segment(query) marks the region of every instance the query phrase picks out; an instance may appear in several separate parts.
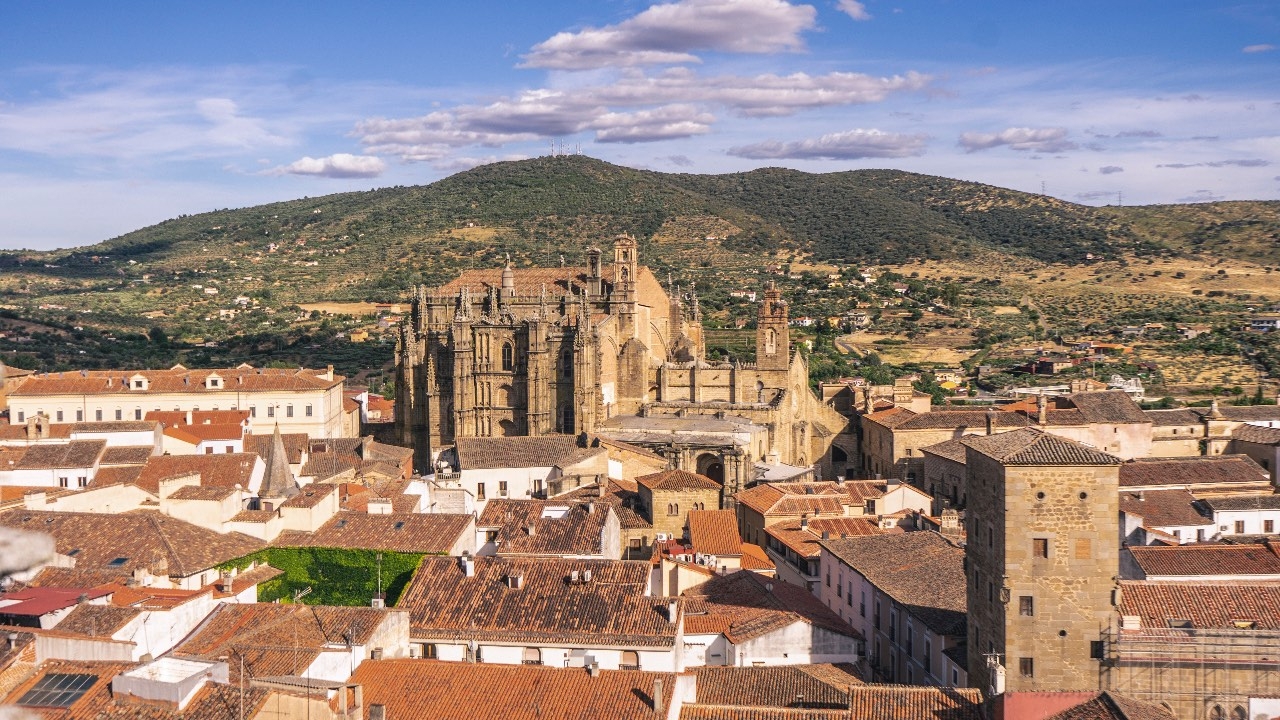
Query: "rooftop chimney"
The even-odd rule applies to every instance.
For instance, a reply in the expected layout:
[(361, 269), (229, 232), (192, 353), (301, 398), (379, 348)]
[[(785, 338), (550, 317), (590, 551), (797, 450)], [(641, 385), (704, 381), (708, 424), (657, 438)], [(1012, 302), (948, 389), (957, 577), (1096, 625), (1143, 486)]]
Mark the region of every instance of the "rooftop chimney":
[(369, 720), (387, 720), (386, 709), (384, 704), (371, 704), (369, 707)]
[(1041, 392), (1037, 397), (1037, 420), (1038, 424), (1043, 425), (1047, 424), (1047, 401), (1046, 396)]
[(475, 561), (469, 554), (465, 554), (459, 558), (459, 566), (463, 571), (466, 577), (475, 577)]
[(678, 601), (673, 600), (669, 602), (667, 610), (668, 620), (673, 623), (677, 621), (678, 615)]
[(986, 435), (991, 436), (994, 432), (994, 428), (996, 417), (996, 410), (993, 408), (988, 408), (985, 418), (985, 425)]
[(656, 716), (661, 717), (665, 717), (664, 688), (663, 678), (655, 678), (653, 692), (652, 705)]

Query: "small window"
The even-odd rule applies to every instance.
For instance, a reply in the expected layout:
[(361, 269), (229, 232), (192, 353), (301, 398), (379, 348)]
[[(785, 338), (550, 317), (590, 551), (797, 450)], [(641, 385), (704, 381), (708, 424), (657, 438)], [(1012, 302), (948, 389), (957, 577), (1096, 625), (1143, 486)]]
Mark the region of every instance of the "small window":
[(1049, 558), (1049, 540), (1046, 538), (1033, 538), (1033, 557), (1040, 558)]
[(523, 654), (522, 663), (526, 665), (542, 665), (541, 652), (540, 648), (531, 647), (524, 648)]
[(269, 405), (267, 408), (267, 417), (271, 418), (275, 417), (275, 406)]
[(63, 423), (64, 415), (63, 410), (56, 410), (56, 422)]
[(215, 449), (211, 446), (206, 446), (204, 450), (205, 454), (209, 455), (213, 454), (214, 450)]
[(294, 417), (294, 408), (292, 404), (286, 405), (286, 417), (290, 418)]
[(144, 381), (141, 379), (135, 379), (133, 382), (133, 387), (136, 389), (142, 389), (144, 386)]
[(83, 421), (83, 417), (84, 413), (82, 409), (76, 409), (76, 421), (79, 422)]
[(25, 421), (25, 413), (22, 411), (17, 411), (17, 421), (20, 423)]
[(249, 413), (252, 418), (256, 418), (257, 417), (256, 412), (256, 406), (251, 405), (249, 408)]
[(1239, 521), (1235, 521), (1234, 526), (1234, 530), (1236, 534), (1245, 534), (1245, 521), (1241, 520)]
[(436, 659), (438, 655), (437, 645), (433, 643), (427, 643), (423, 645), (422, 652), (422, 657), (426, 659)]
[(1090, 658), (1095, 659), (1103, 659), (1104, 657), (1105, 649), (1104, 642), (1099, 640), (1090, 641)]
[(1034, 600), (1032, 596), (1019, 596), (1019, 614), (1023, 616), (1034, 616)]
[(134, 419), (137, 420), (143, 420), (143, 412), (141, 408), (135, 408)]
[[(95, 409), (95, 420), (99, 422), (103, 421), (103, 411), (100, 409)], [(21, 420), (21, 413), (20, 418)]]
[(305, 407), (305, 417), (313, 417), (313, 405), (307, 404)]
[(627, 670), (639, 670), (640, 666), (638, 652), (634, 651), (622, 651), (620, 658), (620, 669)]
[(228, 446), (225, 446), (225, 451), (227, 454), (231, 454), (235, 452), (234, 446), (230, 445), (226, 445)]
[(1034, 677), (1034, 662), (1033, 658), (1027, 658), (1019, 658), (1019, 672), (1022, 677)]
[(498, 495), (501, 497), (505, 497), (508, 496), (508, 481), (499, 481)]
[(1269, 534), (1274, 533), (1274, 527), (1275, 525), (1274, 520), (1263, 520), (1263, 529), (1264, 533)]
[(123, 418), (123, 413), (122, 409), (118, 408), (115, 411), (115, 420), (120, 422)]
[(77, 477), (77, 486), (81, 488), (87, 487), (88, 482), (88, 478), (85, 476), (81, 476)]
[(69, 478), (65, 477), (59, 477), (58, 479), (59, 483), (59, 487), (64, 488), (69, 488)]
[(482, 482), (477, 484), (476, 500), (486, 500), (486, 492), (485, 483)]

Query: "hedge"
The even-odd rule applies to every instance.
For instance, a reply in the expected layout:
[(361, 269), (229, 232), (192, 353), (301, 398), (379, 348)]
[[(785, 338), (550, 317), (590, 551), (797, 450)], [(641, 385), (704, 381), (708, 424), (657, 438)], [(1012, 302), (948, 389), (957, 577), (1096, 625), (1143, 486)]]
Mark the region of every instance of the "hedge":
[(306, 604), (341, 606), (368, 606), (377, 591), (378, 575), (378, 555), (382, 555), (381, 566), (382, 587), (388, 606), (393, 606), (418, 567), (425, 554), (340, 548), (286, 547), (270, 547), (224, 564), (219, 569), (243, 569), (253, 562), (263, 562), (281, 570), (285, 573), (258, 586), (259, 602), (292, 601), (295, 592), (310, 587), (311, 591), (299, 601)]

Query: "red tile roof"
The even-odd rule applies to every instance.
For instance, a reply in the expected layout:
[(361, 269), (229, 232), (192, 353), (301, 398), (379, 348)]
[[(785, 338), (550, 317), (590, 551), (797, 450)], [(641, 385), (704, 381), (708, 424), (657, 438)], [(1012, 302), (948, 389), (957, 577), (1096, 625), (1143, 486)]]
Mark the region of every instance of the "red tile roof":
[(688, 512), (688, 520), (690, 541), (695, 551), (720, 556), (729, 555), (733, 556), (742, 555), (742, 543), (738, 528), (736, 513), (732, 510), (701, 510)]
[(721, 633), (735, 644), (759, 637), (800, 621), (838, 634), (861, 639), (860, 634), (819, 601), (813, 594), (804, 589), (784, 582), (772, 580), (746, 569), (725, 575), (720, 575), (685, 592), (685, 634)]
[[(666, 602), (645, 595), (649, 584), (650, 563), (642, 561), (574, 560), (523, 557), (513, 558), (475, 557), (473, 577), (466, 577), (457, 558), (426, 557), (396, 605), (409, 610), (413, 638), (513, 642), (532, 644), (564, 642), (633, 647), (671, 647), (675, 641), (675, 625), (666, 618)], [(593, 574), (590, 582), (571, 584), (570, 574), (589, 570)], [(509, 587), (515, 577), (521, 578), (520, 587)]]
[(365, 706), (384, 705), (387, 717), (396, 720), (439, 720), (443, 718), (502, 718), (506, 720), (652, 720), (656, 717), (651, 703), (657, 678), (662, 680), (662, 706), (670, 707), (676, 678), (673, 674), (636, 671), (601, 671), (594, 677), (585, 670), (532, 666), (458, 663), (427, 660), (366, 660), (357, 669), (351, 681), (363, 685)]
[(1120, 493), (1120, 510), (1125, 513), (1142, 517), (1144, 526), (1151, 528), (1182, 526), (1204, 526), (1213, 524), (1213, 517), (1200, 511), (1196, 498), (1188, 490), (1157, 490), (1137, 491), (1125, 490)]
[(1181, 486), (1205, 487), (1222, 486), (1224, 490), (1243, 485), (1270, 485), (1270, 478), (1266, 471), (1245, 455), (1222, 455), (1218, 456), (1199, 456), (1179, 458), (1140, 458), (1126, 462), (1120, 466), (1119, 483), (1122, 487)]
[(1236, 581), (1229, 583), (1186, 583), (1122, 581), (1120, 614), (1138, 616), (1143, 629), (1165, 629), (1170, 627), (1170, 620), (1189, 620), (1194, 628), (1209, 628), (1232, 629), (1236, 622), (1254, 622), (1259, 629), (1280, 630), (1280, 583), (1251, 583)]
[(694, 489), (711, 490), (720, 490), (722, 485), (706, 476), (679, 470), (669, 470), (661, 472), (637, 477), (635, 482), (653, 490), (668, 490), (677, 491)]
[(1212, 544), (1165, 546), (1134, 546), (1126, 548), (1142, 572), (1149, 578), (1167, 576), (1244, 576), (1255, 575), (1280, 577), (1280, 543), (1271, 541), (1263, 543), (1237, 545), (1223, 544)]
[(340, 512), (313, 533), (297, 532), (282, 533), (273, 544), (279, 546), (347, 548), (397, 552), (442, 554), (451, 552), (464, 533), (474, 533), (473, 515), (409, 513), (374, 514), (354, 512)]
[(154, 495), (158, 495), (161, 481), (193, 474), (200, 475), (200, 484), (206, 486), (233, 487), (237, 484), (248, 490), (255, 467), (261, 462), (257, 455), (246, 453), (225, 453), (219, 454), (185, 455), (164, 455), (150, 457), (134, 484)]
[[(343, 384), (344, 378), (336, 375), (326, 380), (326, 370), (259, 368), (242, 366), (237, 368), (217, 369), (119, 370), (46, 373), (32, 375), (18, 388), (10, 393), (10, 397), (35, 397), (51, 395), (103, 395), (107, 394), (142, 395), (161, 393), (207, 394), (312, 390), (325, 389)], [(130, 379), (136, 375), (147, 378), (149, 385), (147, 390), (130, 388)], [(205, 379), (215, 373), (223, 379), (221, 387), (205, 389)]]
[(696, 700), (698, 704), (771, 707), (848, 708), (848, 686), (864, 684), (858, 676), (856, 667), (849, 664), (833, 665), (798, 665), (763, 667), (704, 666), (690, 669), (698, 678)]
[(864, 517), (824, 517), (811, 518), (804, 520), (791, 520), (766, 526), (764, 531), (803, 558), (817, 558), (821, 551), (820, 543), (824, 534), (829, 538), (837, 538), (860, 537), (888, 533), (902, 533), (901, 529), (896, 527), (891, 530), (881, 530), (875, 520)]
[(987, 436), (970, 436), (961, 440), (966, 446), (1006, 465), (1032, 466), (1120, 465), (1122, 461), (1118, 458), (1077, 442), (1046, 433), (1036, 429), (1026, 428)]
[(589, 502), (567, 504), (551, 500), (517, 500), (497, 498), (489, 501), (476, 525), (488, 528), (497, 528), (497, 554), (504, 555), (576, 556), (605, 556), (604, 533), (612, 508), (609, 503), (594, 504)]

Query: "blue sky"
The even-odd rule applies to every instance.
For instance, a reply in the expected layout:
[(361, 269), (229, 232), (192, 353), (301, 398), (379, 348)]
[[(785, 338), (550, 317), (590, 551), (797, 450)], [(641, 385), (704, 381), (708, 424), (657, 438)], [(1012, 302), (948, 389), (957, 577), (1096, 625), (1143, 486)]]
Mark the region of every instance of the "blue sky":
[(613, 163), (661, 171), (717, 173), (780, 165), (819, 173), (864, 168), (893, 168), (983, 182), (1089, 204), (1134, 204), (1280, 198), (1280, 2), (1147, 1), (731, 0), (504, 2), (102, 2), (7, 0), (0, 4), (0, 247), (65, 247), (92, 243), (181, 214), (380, 186), (426, 183), (480, 163), (548, 154), (552, 141)]

